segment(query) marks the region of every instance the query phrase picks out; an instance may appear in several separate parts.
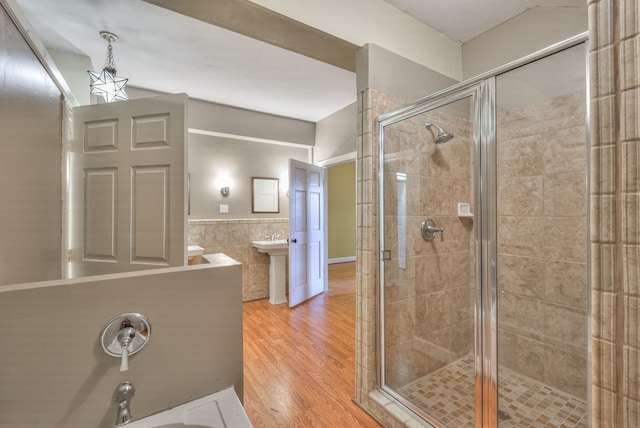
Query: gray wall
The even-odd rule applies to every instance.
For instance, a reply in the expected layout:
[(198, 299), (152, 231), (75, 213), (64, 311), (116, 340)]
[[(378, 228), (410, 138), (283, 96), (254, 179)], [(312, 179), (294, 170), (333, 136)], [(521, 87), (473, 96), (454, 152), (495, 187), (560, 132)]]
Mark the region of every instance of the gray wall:
[[(188, 127), (208, 131), (239, 136), (312, 146), (315, 140), (315, 124), (310, 122), (223, 105), (190, 98), (188, 110)], [(159, 92), (128, 86), (127, 91), (131, 99), (159, 95)]]
[[(212, 268), (206, 265), (183, 268), (170, 268), (125, 275), (120, 274), (4, 288), (0, 290), (0, 342), (3, 350), (0, 354), (0, 427), (61, 428), (112, 427), (117, 412), (111, 396), (117, 385), (124, 380), (131, 380), (137, 391), (132, 403), (132, 416), (139, 418), (212, 393), (233, 385), (241, 398), (243, 390), (241, 266), (234, 262), (229, 266)], [(130, 371), (119, 372), (120, 359), (106, 355), (99, 342), (99, 334), (108, 321), (117, 315), (128, 312), (137, 312), (147, 316), (151, 323), (151, 335), (148, 345), (129, 359)]]
[(586, 31), (588, 27), (586, 1), (584, 8), (557, 7), (536, 7), (529, 10), (463, 44), (462, 49), (463, 75), (464, 79), (468, 79), (532, 53)]
[[(186, 268), (170, 268), (132, 274), (39, 282), (61, 277), (62, 179), (62, 148), (63, 122), (61, 94), (4, 10), (0, 7), (0, 58), (5, 58), (0, 75), (0, 125), (2, 129), (3, 155), (0, 159), (0, 193), (3, 202), (0, 211), (0, 343), (0, 427), (112, 427), (116, 412), (111, 393), (122, 380), (131, 379), (138, 391), (132, 405), (133, 415), (139, 418), (233, 385), (242, 398), (242, 309), (241, 266), (230, 260), (225, 267), (211, 269), (212, 265)], [(131, 358), (129, 372), (119, 373), (119, 361), (103, 353), (97, 339), (105, 323), (116, 315), (132, 311), (142, 312), (151, 319), (153, 331), (149, 346)]]
[[(190, 99), (188, 107), (188, 120), (190, 131), (188, 135), (188, 168), (190, 176), (190, 211), (189, 220), (210, 219), (224, 219), (277, 218), (288, 217), (289, 200), (286, 194), (288, 186), (288, 158), (309, 162), (309, 152), (315, 141), (316, 125), (312, 123), (198, 100)], [(272, 214), (251, 214), (251, 177), (267, 177), (280, 179), (280, 212)], [(136, 88), (128, 89), (130, 98), (153, 97), (157, 92)], [(230, 195), (226, 197), (221, 196), (219, 181), (223, 176), (230, 181)], [(220, 214), (220, 204), (229, 206), (229, 214)], [(281, 142), (293, 144), (274, 144), (270, 142)]]
[[(87, 105), (91, 103), (91, 97), (89, 90), (90, 78), (87, 71), (93, 69), (91, 61), (88, 56), (75, 54), (54, 49), (47, 48), (48, 52), (63, 76), (78, 104), (79, 105)], [(98, 97), (94, 95), (93, 97), (97, 99)]]
[(353, 103), (323, 119), (316, 124), (315, 146), (314, 153), (314, 162), (322, 161), (356, 151), (357, 111), (357, 104)]
[(0, 58), (10, 60), (1, 60), (0, 85), (0, 128), (2, 132), (1, 140), (3, 153), (0, 157), (0, 196), (2, 200), (0, 211), (0, 285), (61, 278), (62, 218), (62, 118), (63, 110), (60, 92), (3, 8), (0, 8)]
[[(289, 200), (287, 195), (288, 183), (288, 158), (308, 162), (308, 149), (304, 148), (252, 142), (248, 141), (190, 133), (188, 148), (190, 183), (190, 220), (201, 219), (235, 219), (289, 217)], [(272, 214), (251, 214), (251, 177), (278, 178), (280, 187), (279, 201), (281, 212)], [(229, 178), (230, 192), (228, 198), (221, 195), (218, 180), (224, 177)], [(229, 205), (229, 214), (219, 214), (219, 204)]]
[(410, 102), (423, 98), (437, 91), (458, 83), (457, 81), (396, 54), (374, 44), (366, 44), (357, 53), (357, 90), (359, 94), (367, 89), (373, 89)]

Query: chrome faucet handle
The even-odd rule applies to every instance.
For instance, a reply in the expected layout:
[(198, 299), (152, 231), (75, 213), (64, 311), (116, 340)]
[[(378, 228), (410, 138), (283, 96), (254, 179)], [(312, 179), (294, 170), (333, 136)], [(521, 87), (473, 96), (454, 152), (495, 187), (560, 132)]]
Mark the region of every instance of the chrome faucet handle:
[(116, 427), (120, 427), (125, 425), (132, 421), (130, 406), (131, 399), (135, 396), (135, 388), (131, 381), (123, 381), (115, 390), (113, 396), (113, 401), (117, 403), (117, 413), (114, 425)]
[(120, 371), (127, 371), (129, 368), (128, 362), (129, 350), (129, 346), (132, 341), (136, 335), (136, 331), (131, 324), (127, 318), (123, 323), (123, 327), (118, 334), (118, 341), (121, 347), (121, 362)]
[(431, 219), (427, 219), (422, 222), (421, 229), (422, 236), (424, 240), (433, 240), (436, 233), (440, 233), (441, 241), (444, 241), (444, 228), (440, 228), (436, 226), (434, 221)]
[(149, 340), (151, 332), (151, 326), (149, 320), (143, 315), (136, 313), (126, 313), (118, 316), (109, 321), (101, 333), (100, 339), (103, 349), (108, 355), (121, 358), (120, 371), (125, 371), (129, 369), (128, 361), (130, 356), (141, 350)]

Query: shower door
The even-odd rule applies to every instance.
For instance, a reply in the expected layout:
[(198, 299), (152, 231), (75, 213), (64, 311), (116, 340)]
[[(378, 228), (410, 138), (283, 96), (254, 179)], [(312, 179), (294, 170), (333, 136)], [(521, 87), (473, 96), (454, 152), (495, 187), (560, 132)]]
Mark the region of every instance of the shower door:
[(383, 383), (393, 395), (426, 419), (452, 427), (473, 426), (481, 394), (474, 393), (481, 386), (475, 355), (479, 346), (475, 304), (479, 299), (475, 268), (479, 265), (474, 222), (476, 186), (474, 170), (478, 170), (480, 87), (473, 87), (414, 111), (410, 111), (383, 124), (380, 166), (383, 195), (381, 207), (382, 266), (381, 270), (384, 286), (381, 291), (383, 324)]
[(380, 143), (378, 171), (380, 235), (379, 344), (381, 390), (434, 426), (447, 428), (546, 426), (588, 427), (589, 292), (588, 285), (587, 144), (586, 45), (582, 40), (557, 47), (441, 93), (378, 118)]
[(516, 427), (531, 423), (540, 426), (569, 426), (575, 428), (587, 428), (588, 355), (587, 204), (586, 65), (586, 47), (584, 43), (496, 76), (496, 128), (495, 161), (497, 244), (497, 358), (499, 423), (501, 427)]

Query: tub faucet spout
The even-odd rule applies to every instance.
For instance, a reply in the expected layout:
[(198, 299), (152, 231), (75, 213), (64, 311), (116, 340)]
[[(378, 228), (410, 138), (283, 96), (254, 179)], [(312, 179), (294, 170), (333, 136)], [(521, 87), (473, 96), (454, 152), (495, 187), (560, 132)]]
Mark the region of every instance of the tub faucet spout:
[(117, 413), (114, 427), (121, 427), (132, 421), (130, 406), (130, 402), (135, 394), (135, 388), (130, 381), (126, 381), (118, 385), (113, 395), (113, 401), (117, 403)]

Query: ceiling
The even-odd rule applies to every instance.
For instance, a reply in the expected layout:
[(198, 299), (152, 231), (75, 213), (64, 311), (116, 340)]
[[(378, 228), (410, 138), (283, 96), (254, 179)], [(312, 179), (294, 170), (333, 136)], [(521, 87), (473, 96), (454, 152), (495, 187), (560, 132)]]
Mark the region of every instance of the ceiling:
[[(308, 121), (315, 122), (354, 102), (356, 97), (356, 77), (354, 71), (302, 55), (227, 29), (162, 8), (141, 0), (16, 0), (47, 48), (89, 56), (94, 69), (101, 70), (106, 56), (106, 43), (99, 35), (99, 31), (106, 30), (116, 34), (121, 38), (113, 47), (118, 76), (129, 78), (129, 85), (168, 93), (183, 92), (194, 98)], [(384, 0), (456, 41), (464, 42), (536, 5), (553, 6), (584, 7), (584, 0)]]
[(431, 27), (446, 35), (453, 40), (463, 43), (472, 39), (498, 25), (534, 7), (573, 7), (586, 8), (586, 0), (385, 0), (385, 1)]

